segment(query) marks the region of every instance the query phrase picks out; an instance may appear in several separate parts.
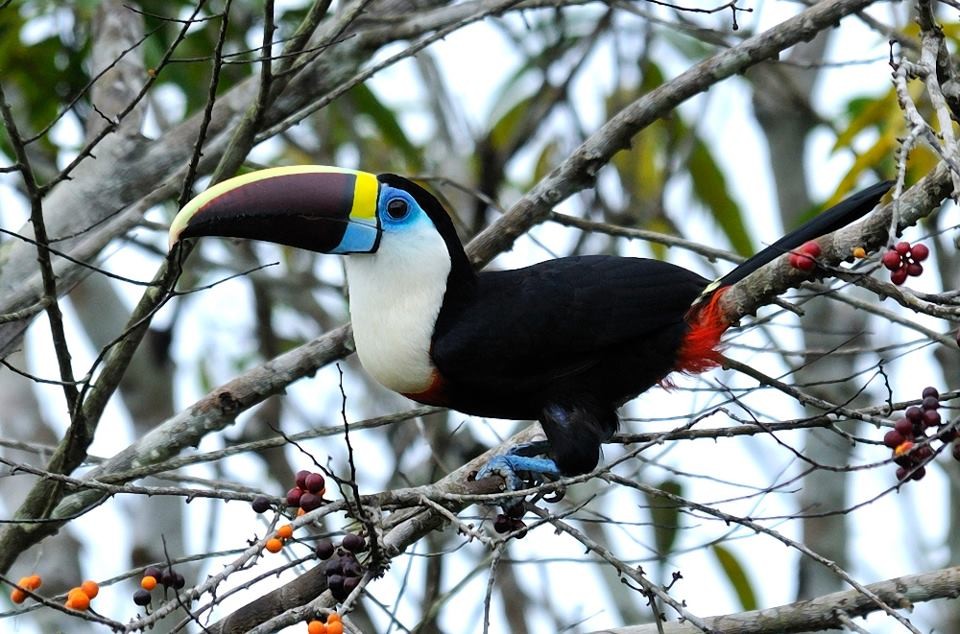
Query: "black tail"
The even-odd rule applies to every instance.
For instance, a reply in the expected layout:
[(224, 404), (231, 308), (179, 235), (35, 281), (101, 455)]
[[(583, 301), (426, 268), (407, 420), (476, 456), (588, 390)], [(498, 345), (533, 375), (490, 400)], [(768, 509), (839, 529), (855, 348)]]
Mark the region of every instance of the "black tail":
[(850, 196), (833, 207), (820, 214), (751, 257), (708, 287), (708, 292), (731, 285), (743, 279), (764, 265), (811, 240), (835, 231), (853, 222), (870, 212), (893, 184), (893, 181), (884, 181), (875, 184)]

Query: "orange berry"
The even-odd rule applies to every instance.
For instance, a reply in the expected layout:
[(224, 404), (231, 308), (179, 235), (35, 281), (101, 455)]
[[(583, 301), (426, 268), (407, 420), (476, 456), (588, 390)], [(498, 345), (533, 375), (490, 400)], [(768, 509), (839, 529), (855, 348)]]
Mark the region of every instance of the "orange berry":
[(75, 587), (68, 592), (65, 606), (72, 609), (80, 611), (84, 611), (88, 609), (90, 604), (90, 598), (80, 587)]
[(286, 524), (279, 527), (277, 531), (277, 536), (283, 539), (290, 539), (293, 534), (293, 528), (291, 524)]
[(95, 598), (99, 592), (99, 588), (98, 584), (94, 581), (90, 580), (85, 580), (80, 587), (83, 592), (91, 599)]
[(327, 634), (328, 632), (327, 626), (319, 620), (313, 620), (308, 623), (308, 634)]
[(330, 621), (329, 618), (326, 627), (326, 634), (343, 634), (344, 630), (343, 625), (339, 620), (335, 621)]
[(299, 517), (305, 514), (307, 512), (302, 508), (298, 508), (296, 516)]
[(154, 576), (147, 575), (141, 579), (140, 585), (144, 590), (151, 591), (157, 586), (157, 580)]
[(895, 449), (894, 454), (898, 457), (911, 451), (914, 447), (914, 443), (910, 441), (904, 441)]
[(39, 574), (35, 574), (30, 576), (21, 578), (18, 583), (18, 585), (31, 591), (38, 589), (42, 584), (42, 580)]
[(28, 597), (25, 591), (19, 588), (14, 588), (11, 593), (11, 599), (14, 604), (19, 604), (25, 601)]
[(853, 249), (852, 255), (856, 258), (860, 259), (865, 258), (867, 254), (863, 246), (858, 246)]
[(277, 538), (271, 538), (267, 540), (265, 546), (266, 550), (272, 553), (277, 553), (281, 551), (283, 546), (282, 540)]
[(327, 618), (327, 622), (328, 624), (334, 622), (341, 622), (341, 617), (338, 613), (334, 612), (330, 614), (329, 614)]

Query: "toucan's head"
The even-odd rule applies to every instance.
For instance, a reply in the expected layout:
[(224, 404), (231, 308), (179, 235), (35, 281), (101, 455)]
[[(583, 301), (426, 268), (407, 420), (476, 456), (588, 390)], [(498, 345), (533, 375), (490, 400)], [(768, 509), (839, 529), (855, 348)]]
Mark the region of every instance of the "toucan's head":
[(177, 214), (170, 228), (169, 241), (171, 249), (181, 240), (194, 237), (215, 236), (262, 240), (324, 253), (355, 254), (374, 254), (388, 243), (424, 244), (422, 237), (429, 234), (435, 244), (444, 243), (452, 260), (466, 262), (462, 247), (449, 216), (440, 203), (423, 188), (408, 180), (392, 174), (374, 175), (366, 172), (323, 166), (292, 166), (260, 170), (221, 182), (194, 198)]

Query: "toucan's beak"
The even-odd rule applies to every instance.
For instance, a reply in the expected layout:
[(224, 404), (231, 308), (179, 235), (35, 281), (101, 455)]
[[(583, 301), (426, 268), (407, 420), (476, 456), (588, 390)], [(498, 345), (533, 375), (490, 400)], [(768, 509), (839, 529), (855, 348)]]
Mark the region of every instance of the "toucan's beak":
[(324, 253), (369, 253), (377, 250), (381, 233), (377, 212), (379, 183), (375, 175), (364, 172), (321, 166), (293, 166), (261, 170), (223, 181), (194, 198), (176, 216), (170, 228), (169, 239), (170, 249), (182, 239), (205, 236), (216, 236), (262, 240)]

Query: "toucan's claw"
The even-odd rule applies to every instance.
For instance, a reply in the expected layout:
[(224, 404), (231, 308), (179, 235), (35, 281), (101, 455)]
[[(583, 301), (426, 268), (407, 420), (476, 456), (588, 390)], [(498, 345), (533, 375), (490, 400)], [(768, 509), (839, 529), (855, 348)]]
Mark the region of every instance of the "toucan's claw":
[(504, 479), (507, 491), (514, 491), (538, 486), (548, 480), (554, 480), (561, 477), (560, 471), (553, 459), (543, 456), (548, 446), (544, 441), (521, 444), (511, 448), (507, 453), (496, 456), (489, 461), (477, 473), (476, 479), (481, 479), (492, 476), (499, 476)]

